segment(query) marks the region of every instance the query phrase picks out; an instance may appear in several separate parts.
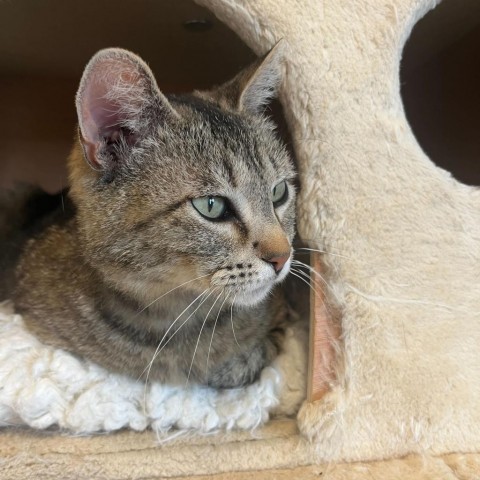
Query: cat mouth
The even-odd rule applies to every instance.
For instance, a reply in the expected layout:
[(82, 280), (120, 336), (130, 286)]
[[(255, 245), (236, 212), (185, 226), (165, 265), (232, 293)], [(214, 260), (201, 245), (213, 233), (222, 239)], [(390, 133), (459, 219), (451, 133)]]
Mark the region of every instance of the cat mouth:
[(290, 260), (288, 263), (276, 277), (260, 282), (242, 284), (242, 287), (237, 295), (236, 303), (248, 306), (253, 306), (266, 299), (268, 295), (275, 286), (284, 280), (290, 271)]
[[(232, 298), (234, 303), (243, 306), (254, 306), (265, 300), (275, 285), (283, 281), (290, 271), (291, 259), (289, 259), (281, 270), (274, 273), (274, 269), (267, 269), (259, 270), (252, 268), (252, 264), (239, 264), (234, 266), (230, 266), (217, 272), (212, 276), (211, 283), (213, 287), (221, 288)], [(242, 267), (247, 266), (247, 271)]]

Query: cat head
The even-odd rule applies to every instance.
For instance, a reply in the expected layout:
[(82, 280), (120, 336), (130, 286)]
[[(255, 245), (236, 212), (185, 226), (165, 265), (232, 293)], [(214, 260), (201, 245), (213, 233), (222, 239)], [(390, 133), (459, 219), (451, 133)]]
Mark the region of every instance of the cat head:
[(165, 96), (159, 89), (150, 69), (137, 55), (121, 49), (109, 49), (98, 52), (87, 65), (76, 98), (79, 126), (78, 141), (69, 160), (71, 193), (78, 212), (79, 241), (91, 264), (119, 289), (133, 293), (144, 302), (149, 302), (163, 292), (184, 283), (179, 292), (225, 291), (229, 300), (243, 305), (253, 305), (265, 298), (273, 285), (285, 278), (289, 270), (292, 251), (291, 243), (294, 233), (295, 175), (289, 155), (277, 137), (274, 126), (263, 114), (265, 105), (277, 91), (281, 76), (281, 55), (278, 47), (225, 84), (209, 91), (177, 96)]

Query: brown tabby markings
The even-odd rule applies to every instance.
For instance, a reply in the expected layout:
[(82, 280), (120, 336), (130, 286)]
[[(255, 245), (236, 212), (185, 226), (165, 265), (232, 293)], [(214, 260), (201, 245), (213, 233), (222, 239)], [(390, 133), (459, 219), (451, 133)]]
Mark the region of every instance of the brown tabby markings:
[[(289, 269), (294, 223), (295, 192), (292, 183), (294, 176), (291, 161), (275, 134), (273, 126), (260, 112), (278, 86), (281, 64), (276, 50), (228, 83), (210, 92), (196, 92), (191, 95), (165, 97), (159, 90), (149, 68), (136, 56), (120, 49), (100, 51), (87, 66), (77, 96), (79, 134), (69, 160), (70, 192), (74, 213), (67, 221), (55, 222), (29, 241), (19, 260), (14, 300), (29, 329), (45, 343), (69, 350), (114, 371), (140, 378), (148, 369), (151, 379), (174, 382), (194, 381), (220, 387), (234, 387), (254, 381), (262, 368), (276, 356), (279, 346), (279, 325), (287, 320), (287, 311), (279, 294), (266, 298), (274, 285), (284, 279)], [(227, 199), (232, 213), (222, 221), (213, 221), (201, 216), (190, 200), (210, 195)], [(274, 208), (271, 189), (285, 180), (289, 191), (285, 201)]]

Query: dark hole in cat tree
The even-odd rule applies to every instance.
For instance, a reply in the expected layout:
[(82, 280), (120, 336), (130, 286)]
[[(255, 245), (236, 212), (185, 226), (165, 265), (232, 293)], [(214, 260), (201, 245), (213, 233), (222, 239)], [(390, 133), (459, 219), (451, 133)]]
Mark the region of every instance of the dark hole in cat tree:
[(480, 60), (480, 2), (476, 0), (465, 0), (461, 2), (453, 0), (445, 0), (416, 24), (405, 47), (401, 68), (401, 91), (406, 114), (416, 138), (429, 157), (439, 166), (451, 172), (456, 179), (470, 185), (480, 185)]
[[(165, 1), (157, 0), (111, 0), (78, 2), (62, 0), (17, 0), (0, 4), (0, 103), (2, 107), (0, 126), (2, 137), (0, 144), (0, 186), (10, 185), (15, 181), (37, 184), (51, 191), (60, 190), (66, 183), (66, 158), (71, 147), (76, 121), (74, 98), (83, 68), (92, 55), (100, 49), (113, 46), (126, 48), (140, 55), (149, 63), (162, 90), (167, 93), (181, 92), (211, 87), (230, 78), (255, 58), (254, 53), (228, 28), (209, 11), (188, 0)], [(279, 123), (282, 136), (289, 137), (278, 103), (270, 109)]]

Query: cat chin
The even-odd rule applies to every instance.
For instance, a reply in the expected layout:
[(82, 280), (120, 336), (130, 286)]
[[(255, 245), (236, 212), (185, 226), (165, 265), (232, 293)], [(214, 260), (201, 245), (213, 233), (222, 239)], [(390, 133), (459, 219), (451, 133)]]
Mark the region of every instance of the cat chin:
[(235, 300), (235, 305), (238, 306), (248, 307), (252, 307), (257, 305), (266, 299), (274, 286), (274, 284), (268, 284), (263, 286), (246, 290), (241, 292), (236, 295)]
[(249, 289), (236, 294), (235, 301), (236, 306), (248, 307), (252, 307), (257, 305), (266, 299), (273, 286), (274, 285), (267, 285), (262, 287), (253, 289)]

